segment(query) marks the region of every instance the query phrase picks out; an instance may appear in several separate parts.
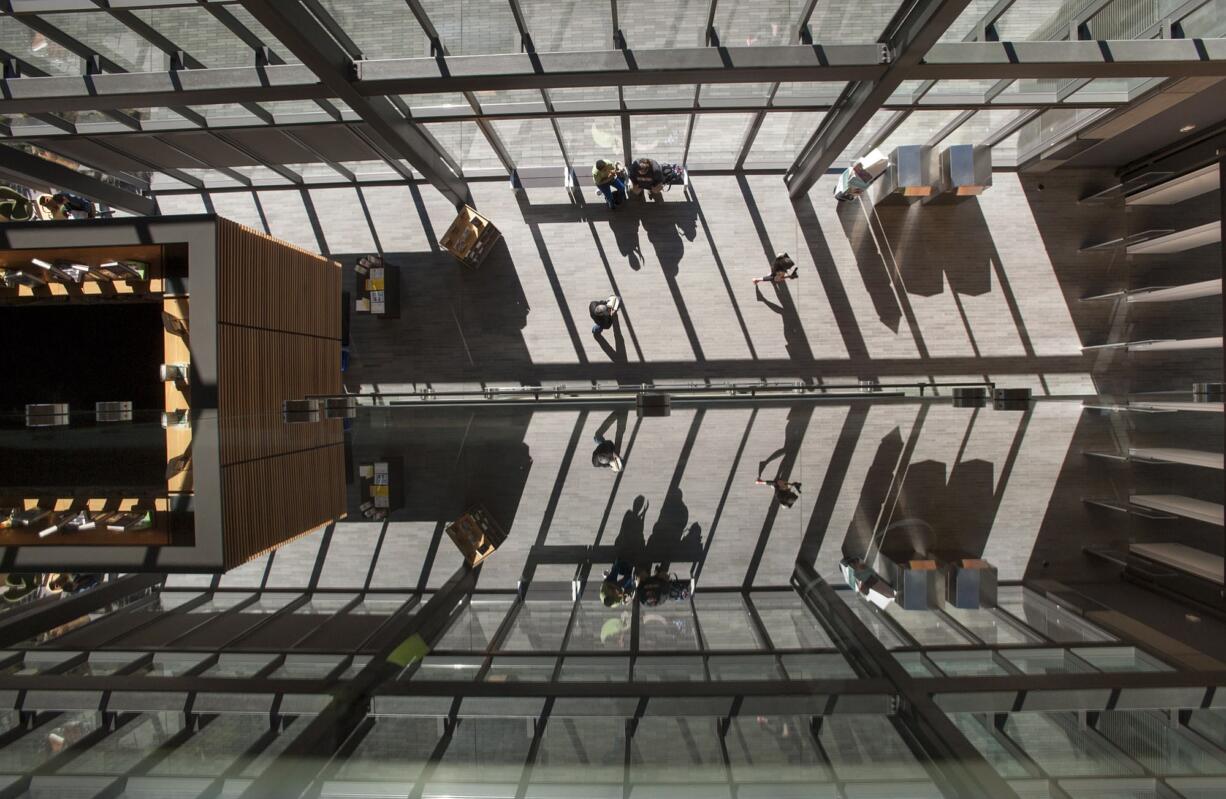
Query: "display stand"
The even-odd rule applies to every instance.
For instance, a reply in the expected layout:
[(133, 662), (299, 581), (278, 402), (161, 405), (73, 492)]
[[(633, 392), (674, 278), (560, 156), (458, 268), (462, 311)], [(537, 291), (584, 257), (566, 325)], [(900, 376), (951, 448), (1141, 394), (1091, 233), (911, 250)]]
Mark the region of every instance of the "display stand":
[(400, 317), (400, 270), (398, 266), (385, 264), (371, 268), (367, 275), (357, 274), (355, 283), (357, 296), (354, 306), (355, 313), (363, 313), (386, 319), (394, 319)]
[(466, 205), (461, 207), (459, 214), (440, 241), (440, 245), (455, 257), (461, 264), (473, 268), (479, 267), (501, 237), (501, 233), (492, 224), (489, 220), (479, 214), (472, 208)]
[(506, 540), (507, 534), (489, 514), (484, 508), (474, 508), (446, 526), (446, 532), (461, 552), (469, 566), (476, 566), (491, 555)]
[(359, 509), (363, 517), (370, 520), (381, 520), (387, 518), (388, 514), (403, 506), (404, 499), (403, 484), (403, 472), (404, 466), (402, 458), (390, 458), (384, 461), (361, 464), (359, 469), (361, 505)]

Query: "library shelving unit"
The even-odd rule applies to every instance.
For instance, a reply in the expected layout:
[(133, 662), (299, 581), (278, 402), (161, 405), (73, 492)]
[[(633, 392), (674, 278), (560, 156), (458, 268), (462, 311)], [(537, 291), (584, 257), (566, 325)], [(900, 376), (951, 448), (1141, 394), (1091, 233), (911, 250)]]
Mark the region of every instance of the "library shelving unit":
[[(284, 424), (280, 418), (283, 400), (341, 392), (341, 265), (216, 215), (17, 223), (0, 225), (0, 267), (7, 272), (37, 271), (37, 263), (81, 266), (81, 282), (58, 280), (56, 272), (41, 271), (42, 280), (9, 280), (0, 291), (0, 310), (20, 323), (22, 307), (41, 307), (41, 320), (83, 305), (113, 305), (119, 313), (146, 313), (151, 303), (162, 313), (160, 326), (135, 326), (127, 335), (156, 336), (162, 345), (145, 347), (134, 374), (147, 375), (160, 402), (137, 408), (131, 434), (147, 444), (150, 424), (158, 431), (164, 477), (138, 497), (100, 488), (124, 483), (125, 458), (114, 459), (112, 482), (104, 468), (79, 472), (84, 485), (47, 468), (42, 483), (31, 485), (20, 475), (0, 474), (0, 507), (105, 512), (127, 505), (151, 510), (151, 523), (138, 530), (83, 529), (40, 537), (31, 526), (0, 528), (0, 553), (13, 571), (65, 570), (206, 571), (231, 567), (346, 514), (342, 420), (328, 418), (312, 424)], [(22, 341), (22, 356), (54, 363), (88, 347), (88, 342), (63, 340), (52, 323)], [(78, 360), (67, 381), (86, 381), (111, 358), (129, 357), (121, 352), (93, 352), (94, 363)], [(88, 435), (88, 423), (38, 431), (68, 449)], [(100, 273), (108, 262), (146, 263), (146, 273), (113, 280)], [(26, 385), (27, 402), (56, 402), (57, 379), (50, 386)], [(73, 419), (87, 409), (73, 407)]]

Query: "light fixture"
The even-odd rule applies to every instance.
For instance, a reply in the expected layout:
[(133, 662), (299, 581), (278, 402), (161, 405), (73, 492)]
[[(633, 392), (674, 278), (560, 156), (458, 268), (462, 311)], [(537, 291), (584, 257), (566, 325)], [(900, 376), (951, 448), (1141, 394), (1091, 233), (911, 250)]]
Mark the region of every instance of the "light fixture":
[(1179, 129), (1179, 133), (1186, 133), (1190, 132), (1196, 128), (1196, 124), (1186, 124)]

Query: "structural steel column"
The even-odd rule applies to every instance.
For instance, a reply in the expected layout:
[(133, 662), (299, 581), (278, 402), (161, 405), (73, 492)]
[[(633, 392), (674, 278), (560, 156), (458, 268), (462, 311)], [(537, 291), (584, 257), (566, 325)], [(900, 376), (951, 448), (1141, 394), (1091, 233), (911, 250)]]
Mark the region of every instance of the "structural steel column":
[(939, 707), (927, 692), (917, 687), (914, 679), (808, 563), (798, 563), (792, 581), (801, 598), (822, 618), (831, 623), (849, 661), (856, 662), (872, 677), (885, 677), (895, 685), (899, 698), (898, 717), (918, 742), (929, 760), (933, 775), (945, 795), (959, 799), (979, 799), (983, 797), (1006, 799), (1018, 796), (992, 766)]
[(94, 178), (59, 164), (8, 146), (0, 146), (0, 176), (31, 187), (51, 186), (90, 198), (100, 203), (144, 216), (154, 216), (158, 214), (158, 208), (155, 200)]
[(826, 115), (821, 124), (784, 178), (793, 200), (805, 195), (818, 179), (833, 163), (906, 77), (908, 69), (919, 63), (925, 54), (969, 4), (969, 0), (915, 0), (896, 14), (885, 34), (889, 63), (881, 77), (875, 81), (863, 81), (849, 84), (836, 104), (836, 108)]
[(306, 66), (311, 70), (331, 93), (349, 106), (371, 129), (371, 137), (381, 156), (390, 161), (403, 157), (428, 181), (454, 204), (466, 203), (470, 196), (465, 182), (451, 170), (443, 156), (416, 123), (406, 119), (386, 96), (362, 96), (352, 83), (353, 61), (351, 55), (328, 32), (301, 0), (242, 0), (242, 5)]

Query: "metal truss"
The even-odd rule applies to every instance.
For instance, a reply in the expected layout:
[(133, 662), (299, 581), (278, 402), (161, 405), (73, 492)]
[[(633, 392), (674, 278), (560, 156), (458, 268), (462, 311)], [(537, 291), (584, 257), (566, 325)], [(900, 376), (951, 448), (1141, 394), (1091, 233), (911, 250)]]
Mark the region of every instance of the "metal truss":
[[(118, 9), (103, 3), (29, 0), (20, 4), (0, 3), (0, 11), (82, 59), (86, 75), (50, 76), (14, 54), (0, 52), (5, 64), (0, 112), (29, 115), (46, 126), (0, 129), (9, 138), (229, 128), (234, 121), (207, 118), (192, 106), (239, 102), (261, 124), (280, 128), (313, 115), (274, 116), (262, 103), (309, 100), (320, 108), (310, 121), (363, 122), (373, 127), (376, 149), (398, 175), (412, 177), (401, 157), (453, 200), (461, 196), (462, 165), (433, 139), (421, 122), (474, 122), (506, 171), (515, 170), (515, 157), (492, 124), (499, 119), (549, 119), (563, 163), (573, 166), (558, 119), (603, 114), (620, 116), (626, 160), (631, 157), (630, 115), (688, 113), (682, 156), (687, 155), (698, 113), (752, 113), (733, 166), (743, 168), (769, 112), (829, 111), (785, 178), (797, 197), (839, 156), (853, 131), (882, 108), (896, 111), (870, 141), (878, 144), (915, 109), (964, 111), (932, 139), (941, 141), (974, 117), (971, 111), (990, 108), (1104, 107), (1129, 101), (1124, 94), (1086, 96), (1085, 89), (1094, 78), (1226, 75), (1226, 41), (1181, 39), (1180, 21), (1208, 0), (1187, 0), (1131, 40), (1092, 41), (1112, 0), (1087, 0), (1056, 30), (1041, 30), (1031, 37), (1053, 41), (1000, 41), (999, 29), (1014, 0), (999, 0), (956, 42), (935, 42), (966, 6), (966, 2), (905, 2), (877, 43), (849, 44), (814, 42), (808, 23), (818, 2), (810, 0), (799, 9), (786, 45), (731, 47), (721, 40), (719, 0), (708, 0), (704, 29), (692, 47), (640, 49), (620, 29), (618, 2), (610, 0), (610, 49), (581, 52), (539, 52), (519, 0), (506, 0), (522, 45), (519, 53), (453, 56), (420, 2), (406, 0), (405, 8), (433, 44), (431, 58), (368, 59), (317, 0), (283, 0), (243, 3), (280, 41), (268, 43), (220, 3), (199, 5), (253, 51), (250, 67), (205, 68), (200, 53), (191, 53), (133, 13), (133, 9), (164, 7), (165, 2), (129, 3)], [(54, 12), (61, 9), (106, 14), (167, 56), (172, 68), (163, 72), (128, 72), (56, 26)], [(685, 104), (626, 102), (623, 86), (694, 84), (692, 99)], [(617, 86), (617, 106), (557, 101), (551, 89)], [(837, 98), (779, 98), (782, 83), (816, 81), (849, 83)], [(540, 102), (527, 109), (479, 102), (476, 91), (525, 90), (539, 92)], [(409, 109), (400, 94), (462, 93), (468, 108)], [(702, 100), (703, 86), (763, 82), (770, 88), (761, 96)], [(940, 80), (986, 80), (997, 81), (988, 91), (964, 97), (929, 93)], [(1004, 90), (1016, 79), (1062, 80), (1057, 91), (1022, 98)], [(182, 120), (148, 120), (129, 110), (166, 107)], [(254, 158), (296, 186), (302, 179), (283, 166)], [(76, 122), (72, 112), (101, 111), (111, 122)], [(905, 80), (922, 82), (908, 97), (897, 97), (896, 88)], [(286, 64), (276, 48), (287, 46), (303, 64)], [(352, 174), (344, 166), (322, 159), (347, 181)], [(295, 24), (269, 25), (269, 14), (291, 19)]]
[(437, 189), (453, 203), (462, 204), (470, 197), (463, 179), (456, 174), (438, 144), (414, 123), (407, 119), (390, 98), (383, 96), (364, 96), (355, 91), (349, 79), (354, 56), (335, 39), (302, 0), (270, 0), (266, 2), (243, 0), (244, 7), (297, 56), (319, 81), (350, 107), (369, 127), (369, 141), (388, 164), (396, 168), (399, 158), (404, 158)]

